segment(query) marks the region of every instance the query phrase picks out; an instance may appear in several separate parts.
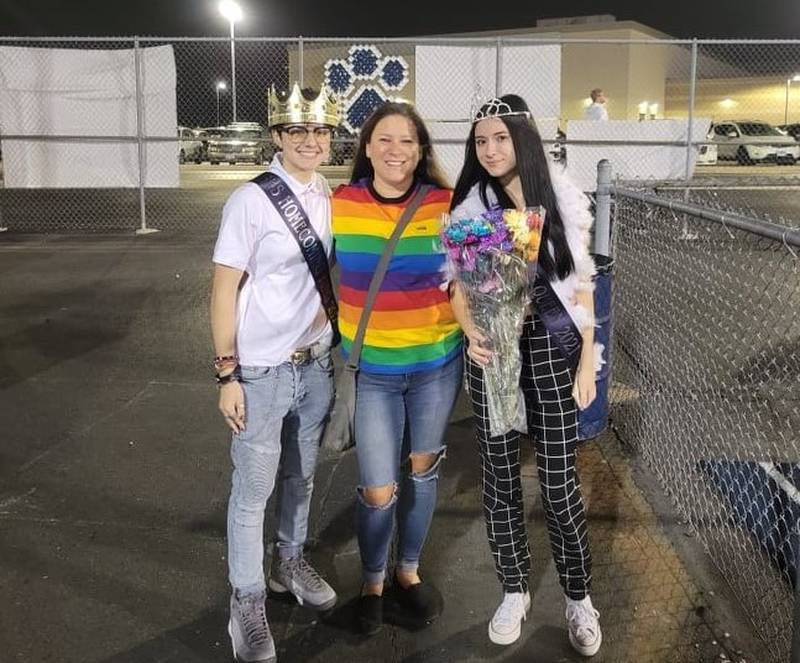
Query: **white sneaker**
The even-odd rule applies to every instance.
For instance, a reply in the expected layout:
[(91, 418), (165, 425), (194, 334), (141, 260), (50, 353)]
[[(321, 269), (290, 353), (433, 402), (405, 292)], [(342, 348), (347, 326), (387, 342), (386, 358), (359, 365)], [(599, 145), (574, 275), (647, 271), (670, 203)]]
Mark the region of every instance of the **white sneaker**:
[(502, 602), (495, 612), (489, 624), (488, 630), (489, 638), (493, 643), (501, 645), (509, 645), (513, 643), (520, 637), (522, 621), (526, 619), (526, 615), (531, 605), (530, 593), (526, 591), (524, 594), (519, 592), (505, 594)]
[(588, 595), (583, 600), (577, 601), (567, 598), (566, 615), (570, 643), (577, 652), (587, 657), (595, 655), (602, 644), (602, 635), (599, 623), (599, 612), (595, 610)]

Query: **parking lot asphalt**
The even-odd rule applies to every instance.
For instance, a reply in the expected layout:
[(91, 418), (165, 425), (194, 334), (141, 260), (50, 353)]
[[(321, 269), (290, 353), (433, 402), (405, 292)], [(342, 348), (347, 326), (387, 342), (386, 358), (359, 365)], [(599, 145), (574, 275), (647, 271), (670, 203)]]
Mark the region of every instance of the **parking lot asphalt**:
[[(97, 234), (133, 231), (142, 226), (139, 190), (132, 189), (4, 189), (0, 181), (0, 226), (13, 233), (31, 232)], [(800, 219), (800, 196), (796, 195), (800, 182), (800, 166), (779, 166), (773, 165), (739, 166), (733, 162), (698, 168), (690, 184), (690, 201), (703, 205), (709, 204), (745, 214), (774, 221)], [(180, 165), (180, 188), (148, 188), (145, 193), (146, 227), (166, 232), (188, 232), (192, 234), (214, 234), (218, 225), (221, 208), (232, 189), (263, 171), (262, 166), (202, 164)], [(321, 169), (333, 187), (345, 182), (349, 174), (349, 166), (326, 166)], [(670, 187), (683, 186), (671, 182)]]
[[(0, 457), (0, 662), (57, 661), (61, 663), (228, 662), (225, 512), (229, 481), (228, 437), (219, 416), (208, 364), (211, 351), (207, 314), (212, 234), (29, 235), (4, 233), (0, 235), (0, 418), (3, 422)], [(532, 456), (527, 452), (523, 468), (533, 561), (533, 606), (519, 643), (503, 649), (488, 642), (485, 627), (500, 598), (483, 526), (478, 461), (466, 404), (461, 398), (447, 432), (449, 451), (442, 478), (439, 505), (422, 563), (423, 573), (441, 587), (447, 603), (443, 616), (431, 629), (415, 630), (396, 618), (376, 638), (364, 639), (353, 631), (352, 604), (359, 587), (359, 563), (353, 520), (356, 469), (354, 454), (323, 455), (318, 471), (308, 554), (340, 593), (340, 605), (322, 618), (280, 598), (269, 598), (268, 608), (281, 662), (401, 662), (523, 661), (530, 663), (579, 661), (567, 643), (561, 594), (550, 556)], [(593, 599), (601, 614), (605, 645), (594, 660), (614, 663), (758, 661), (761, 649), (687, 527), (680, 522), (642, 464), (609, 433), (581, 449), (580, 468), (595, 562)]]

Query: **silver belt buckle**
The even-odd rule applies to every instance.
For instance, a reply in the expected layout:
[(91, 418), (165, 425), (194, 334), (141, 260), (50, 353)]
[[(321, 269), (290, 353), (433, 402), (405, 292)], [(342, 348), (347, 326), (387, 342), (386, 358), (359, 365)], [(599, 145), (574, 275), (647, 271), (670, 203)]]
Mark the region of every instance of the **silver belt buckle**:
[(295, 350), (290, 356), (290, 361), (295, 365), (301, 365), (306, 363), (310, 360), (312, 356), (312, 352), (311, 348), (306, 348)]

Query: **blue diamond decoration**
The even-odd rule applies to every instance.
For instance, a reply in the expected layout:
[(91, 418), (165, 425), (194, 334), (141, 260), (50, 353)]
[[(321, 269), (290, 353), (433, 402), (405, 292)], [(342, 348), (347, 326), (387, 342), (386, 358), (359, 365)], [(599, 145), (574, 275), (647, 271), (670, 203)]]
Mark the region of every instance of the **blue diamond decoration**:
[(354, 129), (360, 128), (373, 111), (385, 103), (386, 99), (375, 88), (367, 87), (362, 89), (356, 98), (352, 102), (346, 112), (346, 120), (348, 125)]
[(339, 62), (333, 64), (328, 68), (327, 75), (327, 79), (328, 87), (334, 92), (338, 94), (344, 94), (352, 83), (352, 77), (350, 72), (343, 63)]
[(407, 81), (407, 66), (403, 60), (399, 58), (387, 58), (381, 74), (381, 79), (387, 88), (393, 90), (398, 90), (402, 88)]
[(350, 55), (350, 60), (352, 64), (354, 75), (362, 77), (369, 77), (373, 75), (377, 69), (378, 65), (379, 57), (371, 48), (355, 48)]

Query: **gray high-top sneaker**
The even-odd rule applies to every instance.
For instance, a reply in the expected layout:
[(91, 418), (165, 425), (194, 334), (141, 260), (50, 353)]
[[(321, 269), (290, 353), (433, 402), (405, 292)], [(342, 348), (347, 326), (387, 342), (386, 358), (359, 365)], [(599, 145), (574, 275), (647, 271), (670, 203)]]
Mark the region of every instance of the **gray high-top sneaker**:
[(235, 660), (244, 663), (275, 663), (276, 657), (274, 642), (267, 621), (265, 607), (266, 591), (237, 597), (238, 591), (232, 594), (230, 602), (230, 618), (228, 630), (230, 636)]
[(323, 611), (330, 609), (336, 604), (337, 596), (332, 588), (302, 556), (289, 559), (280, 559), (276, 555), (273, 559), (272, 567), (268, 585), (270, 590), (278, 593), (291, 592), (295, 597), (299, 604), (314, 610)]

